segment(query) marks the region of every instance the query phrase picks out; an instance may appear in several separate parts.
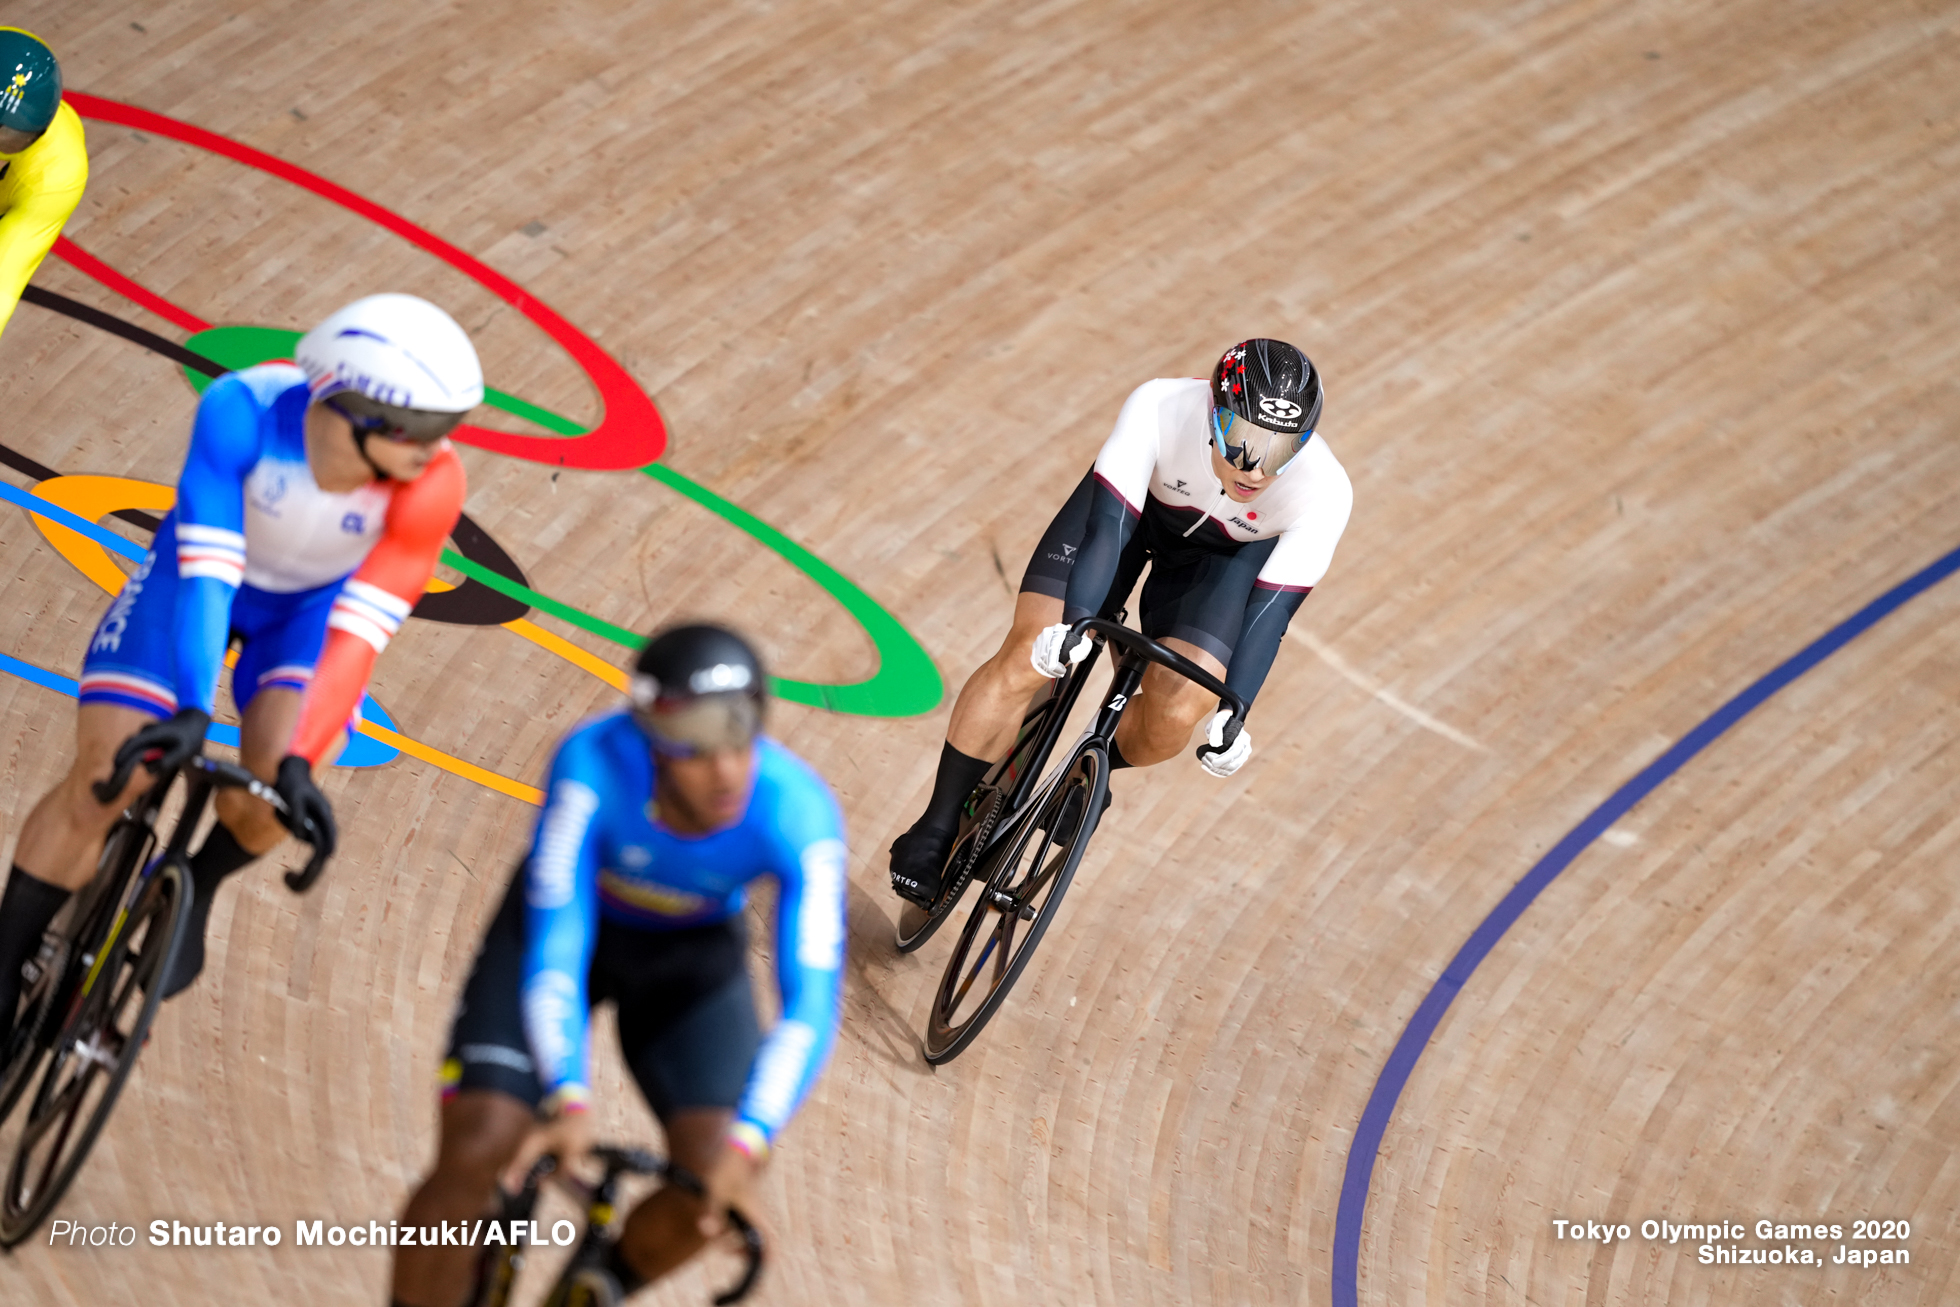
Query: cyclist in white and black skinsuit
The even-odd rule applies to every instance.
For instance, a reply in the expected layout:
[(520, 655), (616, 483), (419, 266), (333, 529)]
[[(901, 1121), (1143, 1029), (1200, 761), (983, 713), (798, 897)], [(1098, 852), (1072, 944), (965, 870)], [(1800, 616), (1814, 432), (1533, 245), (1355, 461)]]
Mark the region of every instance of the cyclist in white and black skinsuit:
[[(971, 675), (956, 704), (927, 811), (892, 846), (893, 889), (921, 907), (935, 901), (963, 802), (989, 766), (1009, 750), (1030, 697), (1089, 652), (1087, 637), (1065, 651), (1068, 623), (1122, 608), (1146, 561), (1153, 565), (1139, 604), (1141, 630), (1211, 671), (1249, 703), (1262, 685), (1293, 613), (1326, 571), (1349, 516), (1353, 494), (1346, 474), (1316, 429), (1322, 405), (1321, 376), (1300, 350), (1283, 342), (1256, 338), (1236, 345), (1222, 356), (1210, 379), (1154, 379), (1132, 391), (1093, 466), (1045, 532), (1023, 579), (1011, 630), (996, 655)], [(1230, 712), (1199, 687), (1161, 666), (1149, 668), (1135, 707), (1121, 721), (1110, 751), (1111, 769), (1150, 765), (1174, 756), (1209, 712), (1208, 743), (1219, 749)], [(1250, 757), (1251, 737), (1243, 729), (1229, 747), (1202, 760), (1212, 775), (1230, 776)]]

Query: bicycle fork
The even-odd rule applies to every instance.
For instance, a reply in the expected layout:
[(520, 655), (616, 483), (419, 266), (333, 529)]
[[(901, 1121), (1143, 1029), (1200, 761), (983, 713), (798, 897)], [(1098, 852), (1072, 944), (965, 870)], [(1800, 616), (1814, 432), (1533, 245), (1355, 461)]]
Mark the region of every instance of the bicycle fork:
[[(211, 780), (200, 773), (193, 773), (188, 777), (185, 805), (166, 848), (142, 867), (123, 896), (110, 929), (94, 958), (83, 959), (90, 967), (80, 987), (77, 1002), (84, 1000), (92, 991), (106, 960), (112, 956), (131, 913), (141, 898), (157, 868), (175, 857), (188, 868), (188, 844), (201, 818), (212, 789)], [(153, 823), (154, 812), (145, 814)]]

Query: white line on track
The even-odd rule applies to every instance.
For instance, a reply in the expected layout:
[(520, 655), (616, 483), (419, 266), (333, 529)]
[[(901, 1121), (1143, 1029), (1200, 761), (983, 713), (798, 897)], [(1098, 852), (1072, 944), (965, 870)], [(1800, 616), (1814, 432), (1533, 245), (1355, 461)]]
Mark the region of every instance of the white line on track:
[(1402, 699), (1384, 686), (1349, 664), (1329, 646), (1307, 631), (1295, 627), (1287, 633), (1301, 640), (1324, 662), (1345, 679), (1420, 726), (1473, 750), (1484, 751), (1486, 747), (1474, 738), (1452, 727)]

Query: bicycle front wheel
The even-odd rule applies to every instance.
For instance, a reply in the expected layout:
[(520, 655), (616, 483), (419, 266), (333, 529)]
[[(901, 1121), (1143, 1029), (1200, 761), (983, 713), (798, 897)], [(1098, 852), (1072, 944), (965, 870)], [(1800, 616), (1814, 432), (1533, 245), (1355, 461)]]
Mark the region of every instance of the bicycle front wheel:
[(103, 936), (81, 945), (85, 958), (94, 957), (68, 1017), (52, 1039), (52, 1055), (36, 1089), (0, 1197), (0, 1246), (12, 1247), (30, 1235), (65, 1193), (86, 1159), (139, 1055), (160, 1001), (159, 979), (165, 971), (190, 913), (189, 880), (181, 861), (165, 860), (142, 883), (131, 908), (112, 917)]
[(997, 1010), (1028, 963), (1056, 913), (1096, 827), (1108, 790), (1108, 761), (1101, 743), (1089, 739), (1078, 746), (1052, 775), (1042, 800), (997, 840), (975, 879), (985, 879), (944, 972), (929, 1017), (924, 1053), (929, 1063), (940, 1064), (963, 1052)]
[(98, 864), (98, 883), (77, 893), (63, 911), (68, 924), (59, 915), (51, 932), (57, 941), (51, 956), (37, 955), (39, 973), (23, 997), (12, 1033), (0, 1055), (0, 1123), (5, 1123), (41, 1071), (49, 1055), (57, 1026), (69, 1010), (75, 988), (80, 984), (85, 969), (70, 966), (76, 949), (75, 935), (88, 930), (101, 880), (106, 875), (118, 886), (146, 860), (155, 843), (148, 826), (126, 814), (112, 826)]

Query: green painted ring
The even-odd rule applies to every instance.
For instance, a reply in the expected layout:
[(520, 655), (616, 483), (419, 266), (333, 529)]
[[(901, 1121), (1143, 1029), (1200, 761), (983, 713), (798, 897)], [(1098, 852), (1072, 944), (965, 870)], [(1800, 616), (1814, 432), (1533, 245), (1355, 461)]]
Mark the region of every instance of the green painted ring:
[[(898, 620), (850, 580), (806, 548), (752, 514), (670, 468), (655, 463), (640, 469), (643, 474), (697, 503), (768, 548), (812, 580), (842, 606), (873, 641), (879, 669), (864, 681), (836, 685), (772, 676), (772, 690), (782, 699), (837, 712), (873, 717), (908, 717), (933, 711), (943, 697), (943, 682), (926, 651)], [(445, 547), (439, 561), (463, 575), (578, 628), (628, 648), (637, 648), (644, 637), (503, 577)], [(232, 371), (290, 355), (300, 333), (254, 326), (218, 326), (191, 336), (186, 347)], [(486, 388), (485, 404), (567, 436), (583, 435), (589, 430), (562, 416), (501, 391)], [(200, 394), (212, 379), (187, 366), (183, 374)]]

